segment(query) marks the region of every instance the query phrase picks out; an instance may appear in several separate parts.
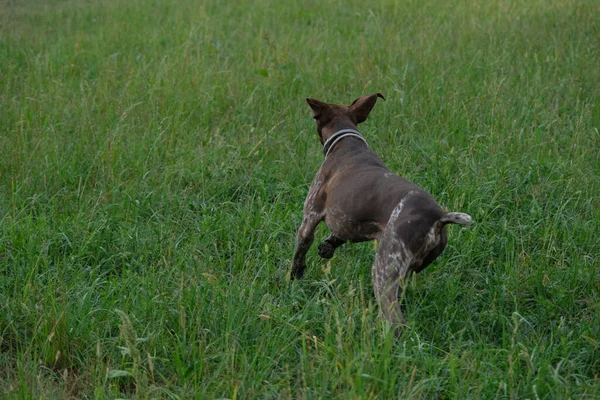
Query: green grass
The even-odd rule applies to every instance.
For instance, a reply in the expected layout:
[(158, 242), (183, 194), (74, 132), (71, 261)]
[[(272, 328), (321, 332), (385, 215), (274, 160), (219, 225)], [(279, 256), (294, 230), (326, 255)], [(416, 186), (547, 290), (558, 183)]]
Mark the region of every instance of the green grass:
[[(288, 399), (488, 398), (531, 399), (600, 398), (600, 109), (600, 3), (594, 0), (416, 1), (281, 2), (124, 0), (96, 1), (6, 1), (0, 8), (0, 396), (8, 398), (171, 398)], [(306, 278), (297, 282), (286, 282), (304, 197), (323, 157), (305, 97), (343, 103), (376, 90), (386, 95), (360, 129), (391, 169), (429, 190), (446, 209), (470, 213), (477, 223), (469, 229), (451, 228), (448, 248), (434, 264), (410, 282), (402, 303), (408, 324), (398, 341), (378, 318), (369, 278), (374, 245), (366, 243), (344, 247), (326, 264), (311, 249)], [(317, 242), (328, 233), (320, 227)]]

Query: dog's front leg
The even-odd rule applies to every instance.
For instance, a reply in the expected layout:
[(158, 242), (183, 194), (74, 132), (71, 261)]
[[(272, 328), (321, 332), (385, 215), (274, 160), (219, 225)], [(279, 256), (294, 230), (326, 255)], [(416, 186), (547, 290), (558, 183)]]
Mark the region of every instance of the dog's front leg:
[(297, 279), (302, 278), (306, 265), (306, 255), (314, 239), (314, 231), (319, 222), (322, 220), (323, 217), (313, 212), (311, 212), (304, 215), (303, 221), (298, 231), (291, 275), (291, 279)]
[(332, 234), (321, 243), (318, 248), (318, 253), (321, 258), (329, 259), (333, 257), (335, 249), (346, 243), (346, 241)]

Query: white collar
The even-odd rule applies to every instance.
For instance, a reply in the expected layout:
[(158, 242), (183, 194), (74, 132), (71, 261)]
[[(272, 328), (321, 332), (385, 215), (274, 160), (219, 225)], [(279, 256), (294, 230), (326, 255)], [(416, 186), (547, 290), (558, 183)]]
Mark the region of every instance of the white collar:
[(336, 132), (329, 137), (324, 144), (323, 151), (326, 157), (330, 152), (335, 144), (342, 139), (349, 136), (355, 137), (361, 140), (368, 146), (368, 144), (359, 131), (352, 129), (343, 129)]

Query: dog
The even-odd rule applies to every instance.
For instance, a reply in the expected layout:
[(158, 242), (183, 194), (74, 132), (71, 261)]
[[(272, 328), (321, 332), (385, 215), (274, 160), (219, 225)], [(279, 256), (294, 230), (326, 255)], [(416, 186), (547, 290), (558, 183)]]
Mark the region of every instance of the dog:
[(370, 148), (356, 126), (367, 119), (378, 98), (385, 99), (380, 92), (356, 98), (350, 106), (325, 103), (311, 98), (305, 99), (312, 110), (325, 158), (311, 185), (304, 204), (303, 219), (298, 231), (290, 279), (298, 279), (303, 276), (306, 266), (306, 255), (313, 241), (315, 228), (323, 220), (332, 233), (318, 246), (318, 255), (327, 259), (333, 257), (335, 250), (346, 242), (360, 242), (378, 239), (378, 247), (372, 269), (372, 283), (381, 314), (395, 327), (395, 334), (399, 335), (399, 327), (406, 324), (398, 302), (403, 282), (409, 274), (420, 272), (439, 256), (447, 245), (446, 224), (468, 225), (472, 223), (471, 215), (459, 212), (447, 212), (440, 207), (430, 194), (413, 183), (391, 172), (377, 155)]

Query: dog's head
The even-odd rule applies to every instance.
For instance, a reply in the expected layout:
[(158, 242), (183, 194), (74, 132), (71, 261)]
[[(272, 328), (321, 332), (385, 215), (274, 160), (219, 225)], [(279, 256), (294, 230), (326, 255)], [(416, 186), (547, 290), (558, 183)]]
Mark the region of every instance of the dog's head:
[(322, 145), (326, 139), (338, 129), (349, 128), (355, 128), (360, 123), (364, 122), (368, 117), (378, 98), (385, 99), (381, 93), (375, 93), (362, 96), (353, 101), (349, 106), (344, 105), (330, 104), (315, 99), (307, 98), (306, 100), (313, 112), (313, 117), (316, 121), (317, 129)]

